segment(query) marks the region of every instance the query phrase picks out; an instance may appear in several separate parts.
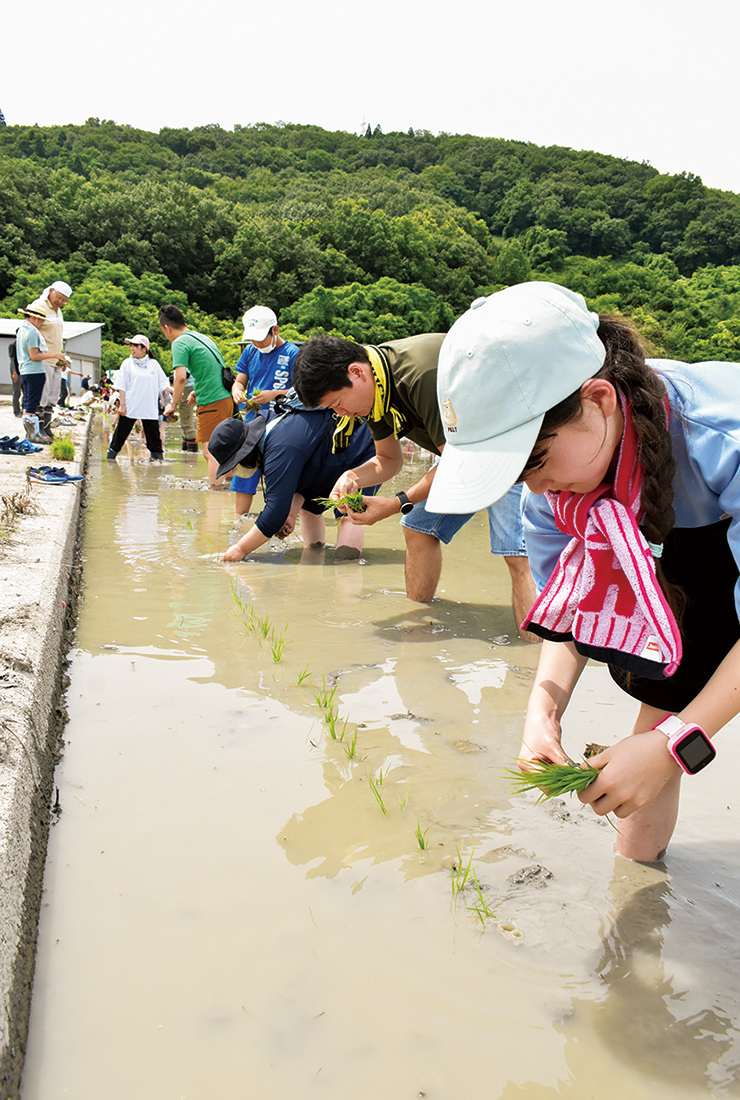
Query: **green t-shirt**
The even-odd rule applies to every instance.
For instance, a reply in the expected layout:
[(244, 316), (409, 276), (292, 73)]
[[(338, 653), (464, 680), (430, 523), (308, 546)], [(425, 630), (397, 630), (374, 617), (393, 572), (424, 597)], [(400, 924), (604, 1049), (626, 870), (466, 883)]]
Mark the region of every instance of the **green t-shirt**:
[[(405, 417), (406, 425), (403, 435), (432, 453), (439, 454), (445, 439), (437, 398), (437, 362), (444, 335), (435, 333), (419, 335), (378, 345), (389, 359), (392, 391), (391, 404)], [(379, 420), (366, 419), (373, 439), (381, 440), (393, 435), (393, 419), (389, 412)]]
[(190, 371), (194, 380), (194, 389), (197, 407), (208, 405), (230, 396), (230, 391), (225, 388), (222, 381), (222, 373), (223, 359), (211, 337), (190, 330), (186, 331), (172, 342), (172, 355), (173, 369), (183, 367)]

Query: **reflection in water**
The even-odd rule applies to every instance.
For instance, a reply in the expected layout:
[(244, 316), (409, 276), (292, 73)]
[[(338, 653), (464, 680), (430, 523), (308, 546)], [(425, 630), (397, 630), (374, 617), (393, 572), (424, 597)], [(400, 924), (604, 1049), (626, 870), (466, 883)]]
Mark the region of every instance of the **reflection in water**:
[[(191, 481), (201, 459), (171, 451), (163, 468), (137, 462), (134, 450), (115, 465), (93, 458), (86, 536), (86, 589), (68, 700), (67, 746), (57, 778), (63, 812), (51, 836), (23, 1100), (161, 1100), (210, 1097), (320, 1100), (556, 1098), (737, 1096), (738, 948), (735, 939), (740, 879), (737, 845), (717, 843), (728, 830), (729, 781), (740, 738), (723, 744), (724, 767), (692, 781), (667, 868), (638, 868), (613, 858), (613, 830), (573, 800), (536, 807), (532, 797), (511, 797), (503, 771), (514, 763), (537, 650), (518, 641), (509, 605), (508, 574), (488, 554), (486, 518), (471, 521), (446, 551), (440, 598), (429, 606), (409, 605), (403, 594), (403, 537), (394, 522), (370, 530), (361, 563), (337, 563), (331, 551), (305, 558), (298, 538), (268, 545), (255, 559), (222, 567), (217, 553), (232, 541), (233, 506), (229, 493), (206, 493)], [(567, 721), (570, 752), (593, 740), (614, 741), (629, 725), (629, 709), (600, 667), (588, 669)], [(468, 860), (496, 918), (477, 920), (474, 880), (453, 896), (451, 868)], [(336, 740), (317, 697), (332, 691)], [(280, 662), (270, 652), (272, 627), (289, 642)], [(247, 629), (247, 605), (267, 629)]]

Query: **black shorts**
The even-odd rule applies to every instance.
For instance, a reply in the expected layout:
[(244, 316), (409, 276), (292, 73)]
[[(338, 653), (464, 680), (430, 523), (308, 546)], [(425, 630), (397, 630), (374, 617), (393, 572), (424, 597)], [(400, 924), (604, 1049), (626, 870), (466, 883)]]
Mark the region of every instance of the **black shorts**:
[(686, 598), (686, 605), (680, 626), (683, 649), (681, 664), (673, 676), (656, 680), (643, 678), (609, 665), (611, 677), (624, 691), (641, 702), (674, 713), (682, 710), (703, 688), (723, 659), (740, 637), (740, 625), (735, 606), (734, 588), (738, 578), (738, 568), (727, 541), (730, 520), (726, 519), (706, 527), (674, 529), (665, 541), (661, 563), (667, 579), (682, 589)]

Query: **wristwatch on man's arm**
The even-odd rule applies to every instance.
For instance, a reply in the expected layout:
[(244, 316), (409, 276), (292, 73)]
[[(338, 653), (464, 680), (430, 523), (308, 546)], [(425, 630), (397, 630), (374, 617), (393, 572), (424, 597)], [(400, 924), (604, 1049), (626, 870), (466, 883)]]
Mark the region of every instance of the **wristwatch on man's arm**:
[(716, 755), (716, 751), (711, 741), (701, 727), (693, 723), (685, 723), (675, 715), (668, 714), (651, 728), (661, 731), (668, 738), (667, 749), (686, 774), (694, 775), (710, 763)]
[(396, 495), (400, 502), (400, 510), (401, 514), (406, 515), (410, 513), (414, 508), (414, 504), (409, 499), (407, 495), (404, 491), (400, 491), (396, 493)]

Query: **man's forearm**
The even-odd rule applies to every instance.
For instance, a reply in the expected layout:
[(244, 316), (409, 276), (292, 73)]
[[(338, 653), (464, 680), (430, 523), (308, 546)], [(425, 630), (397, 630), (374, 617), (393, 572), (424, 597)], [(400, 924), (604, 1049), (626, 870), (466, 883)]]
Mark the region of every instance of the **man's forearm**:
[(178, 374), (177, 368), (173, 374), (172, 391), (172, 397), (170, 403), (173, 407), (178, 405), (183, 395), (186, 386), (187, 376), (183, 369), (183, 374)]

